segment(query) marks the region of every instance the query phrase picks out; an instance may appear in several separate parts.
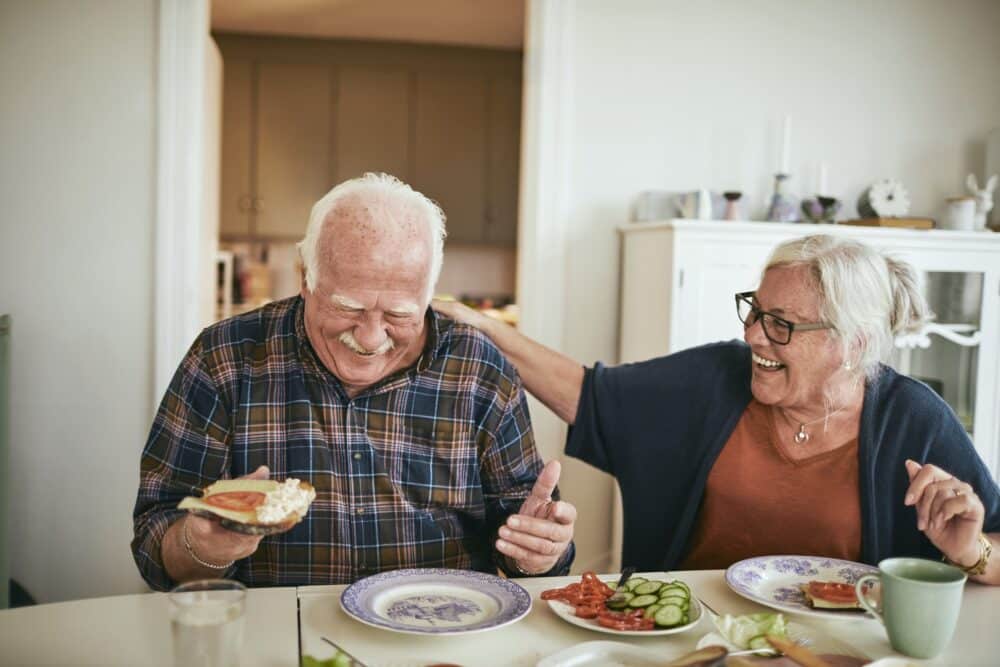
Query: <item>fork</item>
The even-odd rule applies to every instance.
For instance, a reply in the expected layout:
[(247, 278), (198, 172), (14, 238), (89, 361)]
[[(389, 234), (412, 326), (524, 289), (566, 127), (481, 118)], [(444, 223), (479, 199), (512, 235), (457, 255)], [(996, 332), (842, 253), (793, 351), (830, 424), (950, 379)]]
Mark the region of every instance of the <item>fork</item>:
[(611, 597), (606, 600), (606, 604), (610, 603), (614, 604), (624, 599), (624, 593), (627, 591), (623, 588), (625, 583), (634, 573), (637, 568), (630, 566), (626, 566), (623, 570), (615, 588), (615, 592)]

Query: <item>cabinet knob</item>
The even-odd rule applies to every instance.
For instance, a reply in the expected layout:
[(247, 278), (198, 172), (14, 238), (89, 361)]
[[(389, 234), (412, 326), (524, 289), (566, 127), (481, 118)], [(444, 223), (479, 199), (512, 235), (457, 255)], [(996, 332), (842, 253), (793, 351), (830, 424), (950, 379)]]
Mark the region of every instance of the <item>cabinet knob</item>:
[(253, 200), (253, 211), (259, 212), (263, 210), (264, 204), (264, 199), (255, 197)]
[(252, 209), (253, 201), (251, 197), (247, 195), (245, 195), (238, 198), (238, 209), (242, 212), (246, 212)]

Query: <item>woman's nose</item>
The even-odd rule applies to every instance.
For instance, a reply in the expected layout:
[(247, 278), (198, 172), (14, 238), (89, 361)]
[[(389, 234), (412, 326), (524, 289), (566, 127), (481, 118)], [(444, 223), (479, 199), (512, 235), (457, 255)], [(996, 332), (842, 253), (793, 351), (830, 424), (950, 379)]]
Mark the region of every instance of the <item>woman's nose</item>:
[(748, 326), (745, 326), (744, 339), (748, 344), (765, 344), (769, 342), (763, 330), (762, 320), (759, 318), (751, 322), (753, 323)]

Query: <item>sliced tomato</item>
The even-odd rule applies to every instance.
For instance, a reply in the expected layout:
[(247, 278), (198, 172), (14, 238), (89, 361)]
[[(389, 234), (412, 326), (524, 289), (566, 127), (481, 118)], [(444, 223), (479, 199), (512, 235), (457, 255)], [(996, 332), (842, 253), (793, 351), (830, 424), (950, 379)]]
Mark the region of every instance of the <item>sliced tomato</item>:
[(215, 507), (236, 511), (249, 511), (264, 503), (266, 498), (265, 493), (254, 491), (229, 491), (210, 495), (203, 498), (204, 502)]
[(808, 590), (811, 597), (827, 601), (833, 603), (838, 603), (843, 604), (857, 602), (856, 594), (854, 585), (836, 582), (829, 582), (811, 581), (808, 585)]

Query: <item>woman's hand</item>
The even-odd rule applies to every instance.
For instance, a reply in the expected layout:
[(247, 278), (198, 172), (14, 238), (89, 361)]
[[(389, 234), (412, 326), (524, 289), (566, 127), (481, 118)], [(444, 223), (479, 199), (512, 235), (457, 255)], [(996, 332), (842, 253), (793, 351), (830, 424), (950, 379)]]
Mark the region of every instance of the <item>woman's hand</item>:
[(450, 300), (434, 299), (431, 304), (432, 308), (436, 311), (458, 322), (483, 330), (484, 324), (488, 324), (491, 320), (480, 312), (469, 307), (458, 301)]
[(964, 566), (974, 565), (980, 557), (979, 536), (982, 532), (985, 512), (983, 504), (970, 485), (954, 477), (945, 471), (931, 464), (923, 465), (908, 459), (905, 463), (910, 482), (904, 501), (905, 505), (915, 505), (917, 513), (917, 526), (940, 551), (952, 562)]

